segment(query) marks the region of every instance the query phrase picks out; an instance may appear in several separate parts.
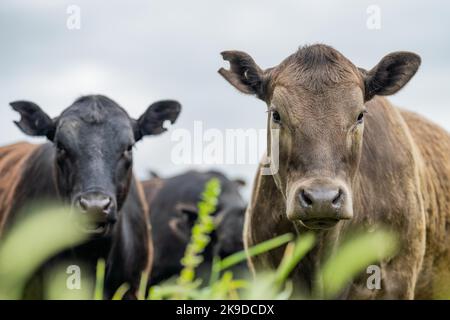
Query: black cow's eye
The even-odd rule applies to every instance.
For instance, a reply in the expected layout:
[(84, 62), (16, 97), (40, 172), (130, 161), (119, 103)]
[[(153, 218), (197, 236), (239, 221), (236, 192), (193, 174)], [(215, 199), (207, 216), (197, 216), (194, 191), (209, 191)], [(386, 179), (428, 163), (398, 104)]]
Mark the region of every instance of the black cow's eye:
[(365, 113), (367, 113), (367, 111), (364, 111), (360, 113), (357, 118), (357, 123), (359, 124), (363, 122)]
[(128, 159), (131, 158), (132, 154), (132, 151), (133, 145), (129, 145), (123, 153), (124, 154), (122, 154), (124, 158)]
[(61, 143), (57, 143), (56, 147), (57, 153), (58, 156), (61, 157), (66, 155), (67, 153), (66, 148)]
[(280, 114), (276, 111), (272, 111), (272, 119), (274, 122), (279, 124), (280, 122), (281, 124), (281, 119)]

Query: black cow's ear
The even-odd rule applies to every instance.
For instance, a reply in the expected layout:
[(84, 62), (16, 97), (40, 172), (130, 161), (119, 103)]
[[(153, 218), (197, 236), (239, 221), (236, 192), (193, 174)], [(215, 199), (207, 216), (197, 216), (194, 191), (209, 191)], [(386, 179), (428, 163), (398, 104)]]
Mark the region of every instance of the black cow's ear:
[(266, 88), (264, 77), (264, 72), (247, 53), (239, 51), (225, 51), (221, 53), (223, 59), (230, 62), (230, 71), (220, 67), (218, 72), (232, 85), (240, 91), (247, 94), (253, 94), (264, 101), (266, 94)]
[(246, 182), (244, 179), (240, 178), (237, 178), (231, 181), (238, 187), (241, 188), (241, 187), (245, 187), (247, 183)]
[(410, 52), (395, 52), (387, 55), (372, 69), (367, 72), (362, 69), (360, 69), (362, 75), (364, 79), (365, 89), (365, 100), (367, 101), (371, 99), (376, 95), (384, 96), (393, 94), (397, 92), (408, 83), (411, 78), (415, 75), (421, 63), (421, 58), (417, 54)]
[(197, 219), (198, 217), (198, 210), (197, 206), (193, 204), (183, 203), (178, 203), (176, 206), (176, 210), (183, 215), (185, 220), (187, 221), (189, 225), (193, 225)]
[(175, 207), (176, 211), (174, 217), (169, 218), (169, 228), (173, 234), (180, 239), (184, 241), (189, 241), (189, 236), (191, 228), (193, 227), (198, 217), (198, 211), (196, 206), (191, 204), (182, 203), (178, 203)]
[(159, 134), (167, 130), (167, 129), (163, 127), (164, 122), (168, 120), (173, 124), (176, 120), (181, 110), (181, 104), (176, 101), (172, 100), (163, 100), (154, 103), (148, 107), (145, 113), (135, 122), (134, 127), (135, 140), (137, 141), (141, 139), (144, 135), (154, 135)]
[(10, 103), (11, 107), (16, 111), (20, 113), (21, 117), (20, 121), (13, 121), (25, 134), (33, 136), (46, 136), (49, 140), (53, 140), (55, 132), (55, 123), (39, 106), (32, 102), (26, 101), (16, 101)]

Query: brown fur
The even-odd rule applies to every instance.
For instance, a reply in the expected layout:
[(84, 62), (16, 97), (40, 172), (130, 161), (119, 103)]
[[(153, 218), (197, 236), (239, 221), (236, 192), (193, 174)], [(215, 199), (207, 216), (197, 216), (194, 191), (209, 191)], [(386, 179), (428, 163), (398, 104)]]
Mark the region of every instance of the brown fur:
[[(145, 223), (148, 231), (146, 233), (147, 240), (146, 243), (148, 254), (147, 265), (144, 272), (146, 273), (147, 277), (150, 277), (153, 261), (154, 254), (153, 253), (154, 250), (152, 234), (152, 229), (151, 224), (147, 221), (151, 221), (149, 219), (150, 215), (148, 203), (146, 200), (146, 194), (143, 185), (138, 181), (134, 180), (134, 184), (136, 185), (137, 193), (139, 200), (139, 202), (142, 207), (142, 211), (144, 214), (147, 223)], [(137, 291), (136, 294), (137, 296)]]
[[(401, 251), (397, 256), (380, 264), (382, 272), (382, 290), (369, 290), (366, 286), (367, 277), (363, 276), (352, 282), (342, 297), (356, 299), (379, 298), (431, 298), (444, 288), (436, 286), (449, 275), (450, 253), (449, 223), (450, 219), (450, 137), (444, 130), (419, 116), (393, 107), (385, 98), (378, 96), (393, 94), (403, 87), (415, 73), (420, 63), (420, 58), (413, 53), (401, 52), (389, 54), (370, 72), (357, 68), (337, 51), (325, 45), (315, 45), (301, 48), (276, 67), (264, 71), (244, 52), (228, 51), (223, 53), (223, 58), (231, 62), (231, 70), (220, 69), (222, 76), (242, 92), (254, 94), (267, 103), (269, 108), (268, 129), (279, 129), (279, 170), (272, 175), (263, 175), (258, 171), (254, 185), (251, 202), (247, 212), (244, 231), (245, 245), (249, 247), (287, 232), (302, 234), (307, 231), (297, 202), (300, 187), (312, 180), (317, 181), (327, 180), (342, 185), (346, 192), (346, 203), (352, 207), (350, 220), (342, 220), (332, 229), (314, 229), (318, 240), (316, 246), (299, 264), (292, 275), (297, 283), (311, 287), (317, 271), (328, 254), (351, 229), (362, 228), (369, 230), (380, 224), (393, 229), (400, 238)], [(279, 249), (250, 259), (250, 265), (255, 271), (278, 267), (284, 250)], [(353, 124), (365, 105), (368, 111), (364, 123)], [(271, 114), (275, 111), (281, 115), (281, 125), (271, 120)], [(274, 142), (273, 130), (269, 130), (268, 151)], [(274, 162), (270, 151), (267, 156)]]
[(164, 184), (164, 179), (162, 179), (158, 177), (154, 177), (154, 178), (147, 180), (141, 182), (143, 189), (145, 197), (146, 202), (147, 204), (151, 204), (153, 200), (158, 193), (160, 191)]
[(10, 213), (13, 200), (16, 191), (16, 187), (20, 180), (22, 172), (28, 158), (37, 146), (25, 142), (21, 142), (3, 147), (0, 148), (0, 234)]

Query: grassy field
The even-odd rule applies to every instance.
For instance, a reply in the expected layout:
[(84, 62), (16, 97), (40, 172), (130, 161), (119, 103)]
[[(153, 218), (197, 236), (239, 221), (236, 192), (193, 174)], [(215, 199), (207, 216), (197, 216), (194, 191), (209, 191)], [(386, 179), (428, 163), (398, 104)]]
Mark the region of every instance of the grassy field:
[[(319, 271), (311, 294), (307, 296), (294, 295), (293, 284), (288, 277), (293, 269), (315, 244), (315, 237), (312, 232), (301, 235), (286, 234), (259, 244), (245, 252), (239, 252), (223, 259), (216, 258), (212, 266), (210, 279), (206, 281), (197, 277), (196, 268), (202, 261), (202, 253), (210, 240), (209, 234), (215, 229), (211, 215), (214, 211), (220, 191), (220, 182), (216, 179), (212, 179), (206, 184), (202, 197), (202, 201), (198, 203), (199, 215), (196, 223), (192, 230), (192, 236), (182, 261), (183, 269), (177, 277), (147, 289), (147, 278), (142, 276), (138, 299), (334, 299), (352, 278), (364, 271), (369, 265), (396, 254), (398, 247), (395, 235), (382, 229), (369, 233), (356, 233), (341, 245), (336, 252), (323, 265)], [(90, 223), (68, 214), (69, 209), (61, 207), (47, 207), (33, 210), (39, 213), (27, 215), (0, 243), (0, 299), (21, 299), (27, 281), (42, 263), (62, 250), (85, 241), (85, 236), (73, 227), (74, 223)], [(68, 285), (68, 275), (64, 267), (55, 269), (44, 285), (46, 299), (102, 299), (105, 270), (105, 261), (99, 259), (96, 275), (83, 277), (81, 288), (75, 290)], [(246, 260), (248, 256), (255, 256), (281, 246), (285, 246), (283, 259), (277, 269), (260, 273), (255, 277), (239, 278), (234, 275), (230, 268)], [(129, 288), (125, 282), (114, 295), (113, 299), (120, 300)]]

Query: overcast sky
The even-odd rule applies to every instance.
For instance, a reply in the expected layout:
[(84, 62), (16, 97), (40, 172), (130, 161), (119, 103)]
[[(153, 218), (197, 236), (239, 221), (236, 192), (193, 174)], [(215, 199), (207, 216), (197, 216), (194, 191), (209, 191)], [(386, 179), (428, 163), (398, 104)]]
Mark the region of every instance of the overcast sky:
[[(182, 128), (192, 131), (194, 121), (201, 120), (205, 129), (265, 128), (266, 115), (263, 103), (254, 98), (238, 93), (217, 74), (219, 67), (226, 66), (219, 53), (224, 50), (237, 49), (250, 53), (261, 67), (266, 68), (277, 64), (301, 45), (320, 42), (332, 45), (357, 65), (366, 68), (371, 68), (387, 53), (398, 50), (413, 51), (421, 55), (423, 63), (418, 73), (406, 88), (391, 98), (394, 103), (422, 114), (450, 130), (450, 3), (446, 1), (335, 1), (200, 0), (158, 1), (43, 1), (1, 0), (0, 5), (0, 145), (26, 140), (38, 143), (45, 139), (27, 137), (11, 122), (19, 117), (8, 106), (9, 101), (25, 99), (37, 102), (50, 116), (56, 116), (80, 95), (95, 93), (105, 94), (120, 104), (134, 117), (138, 117), (150, 103), (159, 99), (170, 98), (179, 100), (184, 105), (179, 120), (171, 129)], [(147, 138), (137, 146), (135, 161), (136, 171), (140, 177), (144, 177), (148, 169), (153, 169), (166, 176), (185, 170), (188, 166), (175, 165), (171, 160), (171, 151), (175, 143), (168, 132), (161, 136)], [(257, 165), (226, 165), (219, 167), (233, 177), (243, 177), (251, 182)], [(67, 29), (67, 7), (77, 5), (81, 11), (81, 29)], [(381, 29), (369, 29), (367, 7), (374, 5), (381, 9)]]

